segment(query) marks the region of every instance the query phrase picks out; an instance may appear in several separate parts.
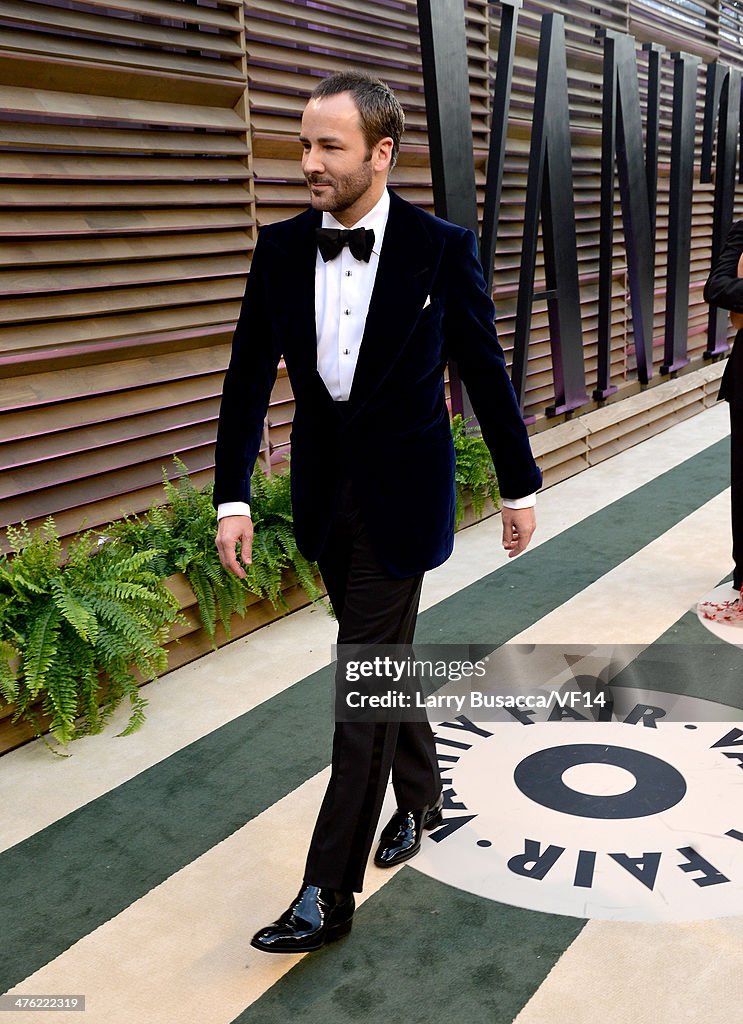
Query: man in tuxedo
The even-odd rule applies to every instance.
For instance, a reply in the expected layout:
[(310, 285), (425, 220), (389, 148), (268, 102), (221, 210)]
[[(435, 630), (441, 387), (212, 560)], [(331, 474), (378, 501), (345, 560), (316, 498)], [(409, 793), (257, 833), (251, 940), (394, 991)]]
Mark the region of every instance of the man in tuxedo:
[(743, 306), (743, 280), (738, 275), (743, 249), (743, 219), (733, 224), (719, 257), (705, 285), (704, 298), (708, 303), (731, 311), (733, 324), (738, 330), (722, 379), (718, 399), (727, 400), (729, 404), (731, 431), (731, 509), (734, 569), (733, 588), (740, 593), (743, 582), (743, 344), (741, 337)]
[[(224, 567), (243, 577), (235, 546), (249, 563), (253, 531), (249, 515), (250, 477), (261, 443), (264, 418), (282, 353), (296, 400), (291, 439), (291, 483), (296, 536), (301, 552), (318, 563), (339, 624), (338, 645), (411, 643), (424, 572), (446, 561), (453, 548), (455, 505), (455, 461), (442, 375), (449, 356), (455, 358), (495, 463), (503, 500), (503, 544), (512, 557), (525, 549), (535, 528), (534, 495), (541, 482), (495, 330), (493, 305), (484, 285), (474, 234), (416, 208), (386, 189), (405, 123), (399, 101), (384, 83), (355, 72), (325, 78), (313, 92), (301, 121), (302, 166), (312, 207), (294, 218), (262, 228), (254, 255), (224, 386), (217, 441), (214, 501), (220, 518), (216, 543)], [(283, 916), (254, 936), (251, 944), (269, 953), (312, 952), (349, 931), (390, 773), (399, 808), (382, 833), (374, 862), (383, 868), (397, 865), (418, 853), (422, 834), (442, 821), (442, 792), (432, 731), (428, 722), (336, 722), (331, 777), (313, 833), (300, 892)]]

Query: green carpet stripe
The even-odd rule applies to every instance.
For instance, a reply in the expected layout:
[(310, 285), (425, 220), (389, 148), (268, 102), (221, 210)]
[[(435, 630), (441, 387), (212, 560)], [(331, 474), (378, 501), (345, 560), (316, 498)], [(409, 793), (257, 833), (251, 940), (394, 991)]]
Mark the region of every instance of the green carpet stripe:
[[(513, 570), (508, 564), (421, 614), (415, 636), (418, 642), (483, 644), (493, 641), (494, 648), (542, 618), (665, 533), (724, 490), (729, 480), (729, 438), (724, 439), (581, 521), (549, 541), (522, 554)], [(494, 531), (493, 545), (500, 543)]]
[[(23, 841), (0, 854), (0, 870), (7, 896), (0, 909), (3, 954), (0, 964), (0, 993), (11, 987), (296, 788), (328, 764), (332, 729), (330, 691), (332, 672), (328, 666)], [(495, 648), (560, 605), (706, 503), (725, 487), (730, 447), (725, 439), (548, 541), (422, 614), (416, 638), (428, 642), (489, 643)]]
[(699, 621), (696, 610), (688, 612), (669, 628), (653, 645), (643, 652), (612, 681), (612, 685), (655, 690), (676, 695), (682, 695), (743, 709), (743, 649), (720, 640)]
[(400, 1021), (410, 1024), (510, 1024), (584, 926), (583, 920), (510, 907), (451, 887), (406, 867), (358, 910), (351, 935), (304, 959), (234, 1020), (231, 1024), (276, 1024), (293, 1020), (314, 1024), (372, 1024)]

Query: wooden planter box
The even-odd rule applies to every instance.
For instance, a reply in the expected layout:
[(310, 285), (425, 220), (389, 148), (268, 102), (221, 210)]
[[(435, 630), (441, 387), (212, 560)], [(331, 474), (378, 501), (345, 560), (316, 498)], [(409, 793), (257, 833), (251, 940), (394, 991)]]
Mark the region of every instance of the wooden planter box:
[[(186, 577), (179, 573), (167, 579), (166, 584), (178, 599), (186, 624), (171, 629), (171, 637), (166, 645), (168, 653), (168, 672), (198, 658), (215, 648), (201, 623), (196, 599)], [(233, 615), (231, 622), (231, 637), (227, 636), (220, 623), (217, 627), (214, 644), (220, 647), (282, 617), (285, 612), (273, 608), (268, 600), (249, 595), (245, 616)], [(14, 724), (10, 721), (16, 707), (12, 704), (0, 706), (0, 755), (35, 738), (31, 724), (22, 720)], [(282, 591), (290, 611), (294, 611), (311, 603), (291, 571), (286, 571)], [(476, 523), (470, 500), (465, 499), (465, 511), (460, 530)], [(498, 509), (488, 498), (481, 519), (497, 514)], [(39, 716), (46, 732), (50, 719), (39, 712)], [(321, 577), (317, 576), (318, 586), (325, 592)]]

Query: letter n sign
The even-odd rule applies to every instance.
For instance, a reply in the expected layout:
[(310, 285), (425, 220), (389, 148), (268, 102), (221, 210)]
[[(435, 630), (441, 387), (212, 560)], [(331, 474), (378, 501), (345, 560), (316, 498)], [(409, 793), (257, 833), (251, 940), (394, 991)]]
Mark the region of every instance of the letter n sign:
[[(585, 382), (578, 272), (564, 23), (563, 15), (549, 13), (543, 16), (527, 184), (522, 258), (517, 305), (512, 376), (514, 387), (522, 405), (525, 393), (528, 347), (534, 297), (547, 298), (556, 402), (546, 413), (553, 415), (572, 411), (588, 402)], [(540, 209), (542, 221), (546, 290), (541, 296), (533, 294)]]
[[(708, 66), (705, 103), (705, 112), (700, 183), (712, 182), (712, 160), (715, 130), (717, 126), (717, 151), (716, 155), (712, 249), (712, 266), (717, 262), (734, 215), (736, 152), (740, 118), (741, 90), (741, 71), (716, 62)], [(711, 306), (708, 323), (708, 342), (705, 356), (709, 358), (726, 352), (729, 323), (727, 311)]]
[(642, 124), (634, 38), (607, 30), (599, 33), (605, 37), (602, 151), (602, 193), (601, 210), (599, 306), (599, 365), (597, 397), (604, 397), (613, 390), (609, 383), (609, 364), (614, 184), (614, 160), (616, 154), (625, 240), (634, 341), (638, 378), (641, 384), (649, 383), (653, 370), (654, 255), (652, 217), (646, 164), (643, 146)]

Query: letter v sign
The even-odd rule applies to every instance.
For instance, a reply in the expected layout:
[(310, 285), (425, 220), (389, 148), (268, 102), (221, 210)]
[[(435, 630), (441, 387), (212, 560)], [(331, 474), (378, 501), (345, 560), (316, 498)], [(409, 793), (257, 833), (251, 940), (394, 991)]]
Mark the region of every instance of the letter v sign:
[[(545, 263), (552, 360), (556, 402), (547, 412), (554, 415), (577, 408), (588, 402), (585, 383), (572, 178), (564, 25), (562, 15), (548, 14), (543, 20), (525, 219), (524, 246), (520, 278), (512, 377), (517, 396), (523, 408), (536, 259), (539, 212), (541, 206), (545, 251)], [(464, 12), (464, 4), (443, 0), (418, 0), (418, 9), (435, 209), (438, 215), (477, 232), (477, 209)], [(497, 73), (495, 78), (483, 225), (480, 252), (488, 287), (492, 285), (516, 36), (516, 23), (521, 0), (502, 0)], [(468, 416), (473, 412), (454, 366), (450, 367), (453, 410)]]

